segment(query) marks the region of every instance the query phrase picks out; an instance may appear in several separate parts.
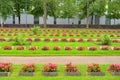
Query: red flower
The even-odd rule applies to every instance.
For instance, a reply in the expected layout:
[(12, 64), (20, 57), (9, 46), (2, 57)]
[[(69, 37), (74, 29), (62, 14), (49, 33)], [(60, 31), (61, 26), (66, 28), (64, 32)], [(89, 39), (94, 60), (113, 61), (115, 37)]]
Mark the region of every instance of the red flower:
[(94, 51), (98, 49), (97, 48), (96, 46), (93, 46), (89, 47), (89, 51), (90, 50)]
[(62, 48), (59, 46), (54, 46), (54, 48), (52, 49), (56, 50), (60, 50)]
[(4, 50), (12, 50), (12, 46), (4, 46)]
[(43, 67), (43, 72), (57, 72), (58, 71), (58, 67), (57, 64), (49, 63)]
[(73, 42), (77, 41), (75, 40), (77, 39), (72, 38), (68, 41)]
[(113, 72), (120, 72), (120, 64), (112, 64), (108, 67), (108, 71)]
[(60, 40), (56, 38), (55, 38), (51, 40), (54, 42), (58, 42)]
[(72, 47), (70, 46), (65, 46), (65, 50), (72, 50)]
[(101, 68), (100, 68), (99, 64), (97, 64), (91, 63), (93, 64), (88, 64), (87, 67), (87, 72), (101, 72)]
[(26, 41), (32, 42), (33, 40), (31, 38), (27, 38)]
[(39, 38), (35, 38), (34, 41), (37, 42), (42, 40)]
[(30, 45), (29, 50), (37, 50), (37, 47), (35, 46), (31, 46)]
[(12, 72), (13, 70), (13, 64), (11, 63), (0, 63), (0, 72)]
[(109, 46), (103, 46), (102, 45), (101, 50), (109, 50)]
[(42, 50), (49, 50), (50, 49), (49, 46), (42, 46)]
[(113, 46), (113, 50), (120, 50), (120, 47), (119, 46), (115, 46), (114, 48)]
[(23, 46), (17, 46), (17, 50), (24, 50), (26, 48)]
[(85, 50), (85, 47), (81, 46), (79, 46), (75, 49), (80, 50)]
[(44, 41), (49, 42), (51, 40), (49, 38), (45, 38)]
[(78, 42), (83, 42), (85, 40), (81, 38), (80, 39), (79, 37)]

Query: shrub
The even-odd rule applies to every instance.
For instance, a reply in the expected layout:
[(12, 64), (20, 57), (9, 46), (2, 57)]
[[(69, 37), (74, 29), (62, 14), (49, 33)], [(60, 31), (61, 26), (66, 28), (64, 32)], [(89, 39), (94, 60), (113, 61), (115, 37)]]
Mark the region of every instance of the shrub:
[(73, 42), (77, 41), (75, 40), (77, 39), (72, 38), (68, 41)]
[(17, 37), (14, 39), (14, 43), (12, 44), (17, 45), (30, 45), (31, 43), (32, 42), (27, 42), (24, 38), (20, 38)]
[(51, 40), (49, 38), (45, 38), (44, 41), (49, 42)]
[(31, 46), (30, 45), (29, 50), (37, 50), (37, 47), (35, 46)]
[(17, 46), (17, 50), (24, 50), (26, 48), (23, 46)]
[(38, 27), (40, 26), (35, 26), (31, 29), (34, 35), (38, 34), (40, 28)]
[(108, 67), (108, 71), (111, 72), (120, 72), (120, 65), (118, 64), (112, 64)]
[(103, 46), (102, 45), (101, 50), (109, 50), (109, 46)]
[(12, 50), (12, 46), (4, 46), (4, 50)]
[(34, 41), (37, 42), (41, 41), (41, 39), (39, 38), (35, 38)]
[(50, 49), (49, 46), (42, 46), (42, 50), (49, 50)]
[(59, 34), (55, 34), (55, 36), (61, 36)]
[(12, 72), (13, 70), (13, 64), (11, 63), (0, 63), (0, 72)]
[(100, 68), (99, 64), (97, 64), (91, 63), (93, 64), (88, 64), (87, 67), (87, 72), (101, 72), (101, 68)]
[(58, 71), (58, 67), (57, 64), (49, 63), (43, 67), (43, 72), (57, 72)]
[(56, 38), (55, 38), (51, 40), (54, 42), (58, 42), (60, 40)]
[(75, 49), (80, 50), (85, 50), (85, 47), (81, 46), (79, 46)]
[(97, 47), (96, 46), (92, 46), (88, 48), (90, 49), (89, 50), (93, 51), (97, 50)]
[(54, 46), (53, 49), (56, 50), (61, 50), (61, 47), (59, 46)]
[(21, 69), (20, 72), (35, 72), (36, 68), (36, 65), (34, 64), (23, 64)]
[(78, 72), (78, 70), (77, 66), (74, 66), (71, 62), (67, 64), (66, 65), (65, 71), (68, 72)]
[(62, 38), (61, 40), (62, 42), (66, 42), (69, 41), (65, 38)]
[(103, 35), (102, 39), (101, 40), (101, 44), (104, 45), (110, 45), (111, 43), (111, 38), (107, 35)]
[(75, 36), (73, 34), (69, 34), (69, 36)]
[(120, 47), (119, 46), (115, 46), (114, 48), (113, 46), (113, 50), (120, 50)]
[(72, 50), (72, 47), (70, 46), (65, 46), (65, 50)]
[(79, 38), (78, 41), (79, 42), (83, 42), (85, 40), (83, 38)]

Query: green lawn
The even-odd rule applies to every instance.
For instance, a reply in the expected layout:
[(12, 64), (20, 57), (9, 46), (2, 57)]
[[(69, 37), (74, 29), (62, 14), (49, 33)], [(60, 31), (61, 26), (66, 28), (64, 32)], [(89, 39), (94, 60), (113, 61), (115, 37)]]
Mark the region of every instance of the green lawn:
[[(0, 42), (0, 56), (118, 56), (116, 55), (120, 56), (120, 50), (117, 51), (111, 50), (111, 47), (116, 46), (120, 46), (120, 43), (114, 43), (112, 42), (111, 46), (110, 44), (110, 50), (106, 51), (102, 50), (100, 50), (100, 47), (99, 42), (93, 41), (95, 42), (86, 42), (88, 41), (80, 42), (63, 42), (59, 41), (57, 42), (49, 41), (51, 42), (46, 42), (42, 40), (43, 41), (38, 42), (34, 42), (34, 40), (31, 45), (23, 45), (27, 48), (24, 50), (20, 51), (16, 50), (16, 46), (12, 44), (14, 44), (14, 42), (10, 42), (6, 41), (4, 42)], [(120, 33), (119, 28), (118, 30), (102, 29), (89, 29), (86, 33), (86, 29), (60, 29), (50, 28), (44, 29), (40, 29), (39, 34), (41, 36), (32, 35), (34, 36), (30, 36), (28, 35), (33, 34), (28, 28), (27, 31), (24, 31), (24, 29), (18, 29), (18, 31), (15, 31), (14, 27), (12, 32), (11, 30), (13, 29), (5, 29), (3, 32), (1, 28), (0, 34), (4, 34), (4, 36), (0, 36), (0, 38), (16, 38), (14, 37), (23, 38), (51, 38), (49, 39), (56, 38), (81, 38), (85, 39), (92, 38), (94, 39), (101, 38), (97, 36), (98, 33), (102, 35), (105, 34), (113, 34), (114, 36), (110, 38), (116, 38), (120, 39), (120, 38), (116, 36), (116, 35)], [(12, 50), (3, 50), (4, 45), (5, 46), (14, 46), (14, 49)], [(91, 46), (95, 46), (99, 49), (96, 51), (89, 51), (88, 48), (89, 47)], [(33, 45), (31, 46), (37, 46), (38, 48), (38, 50), (34, 51), (29, 50), (29, 46)], [(85, 48), (85, 50), (84, 51), (80, 51), (76, 50), (77, 45), (78, 46), (84, 46)], [(72, 46), (73, 50), (69, 51), (65, 51), (64, 48), (64, 46)], [(49, 46), (50, 48), (50, 50), (46, 51), (41, 50), (42, 45), (43, 46)], [(58, 51), (53, 50), (54, 45), (55, 46), (60, 46), (62, 50)], [(56, 34), (58, 33), (61, 35), (59, 36), (48, 36), (51, 34), (55, 35)], [(65, 33), (68, 35), (65, 37), (63, 37), (62, 34)], [(18, 35), (19, 36), (13, 36), (16, 32)], [(75, 36), (69, 36), (70, 33), (74, 35)], [(80, 36), (76, 36), (76, 33), (80, 34)], [(12, 34), (12, 36), (8, 36), (8, 34)], [(47, 34), (47, 36), (44, 36), (42, 35)], [(85, 33), (88, 36), (84, 36)], [(24, 34), (26, 35), (23, 35)], [(92, 35), (94, 36), (91, 36)]]
[(31, 77), (18, 76), (18, 72), (19, 72), (21, 66), (20, 65), (16, 65), (14, 66), (14, 70), (11, 75), (12, 76), (6, 77), (0, 77), (0, 80), (26, 80), (24, 79), (29, 80), (119, 80), (120, 78), (119, 76), (111, 76), (107, 70), (108, 66), (109, 65), (102, 65), (100, 66), (103, 72), (105, 72), (105, 76), (100, 76), (102, 77), (98, 76), (88, 76), (86, 70), (86, 65), (79, 65), (78, 68), (79, 68), (82, 75), (80, 76), (75, 77), (77, 76), (72, 77), (70, 76), (65, 76), (64, 71), (65, 65), (59, 65), (58, 70), (58, 76), (54, 77), (49, 77), (43, 76), (41, 72), (42, 72), (42, 69), (43, 65), (37, 65), (37, 71), (35, 72), (35, 76)]

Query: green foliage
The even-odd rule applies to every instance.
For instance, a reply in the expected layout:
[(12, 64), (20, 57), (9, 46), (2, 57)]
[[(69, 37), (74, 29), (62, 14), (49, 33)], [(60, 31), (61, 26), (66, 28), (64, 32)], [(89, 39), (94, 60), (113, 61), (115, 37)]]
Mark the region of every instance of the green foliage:
[(40, 30), (39, 26), (34, 26), (32, 29), (32, 31), (34, 35), (38, 34), (39, 30)]
[(11, 0), (0, 0), (0, 15), (4, 20), (8, 18), (7, 17), (13, 13), (13, 4)]
[(110, 45), (111, 44), (111, 40), (110, 36), (106, 35), (103, 35), (101, 39), (101, 45)]
[(110, 0), (112, 1), (108, 1), (108, 10), (107, 17), (111, 19), (120, 19), (120, 0)]
[(31, 3), (32, 9), (31, 7), (30, 14), (31, 14), (37, 17), (42, 16), (43, 16), (44, 12), (43, 5), (43, 1), (41, 0), (32, 0)]
[(31, 45), (31, 42), (27, 42), (24, 38), (22, 38), (18, 37), (20, 38), (16, 37), (14, 41), (13, 45)]

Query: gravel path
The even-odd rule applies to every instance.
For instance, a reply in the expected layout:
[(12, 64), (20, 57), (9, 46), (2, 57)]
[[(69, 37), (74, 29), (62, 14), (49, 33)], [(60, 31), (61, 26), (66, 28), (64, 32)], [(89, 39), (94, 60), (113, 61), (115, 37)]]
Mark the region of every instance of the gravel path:
[(0, 62), (12, 62), (14, 64), (21, 64), (32, 63), (41, 64), (45, 64), (50, 62), (58, 64), (65, 64), (69, 62), (71, 62), (75, 64), (87, 64), (92, 63), (107, 64), (114, 64), (115, 63), (120, 64), (120, 56), (55, 56), (51, 57), (53, 56), (48, 57), (44, 56), (46, 57), (9, 57), (1, 56), (0, 58)]

